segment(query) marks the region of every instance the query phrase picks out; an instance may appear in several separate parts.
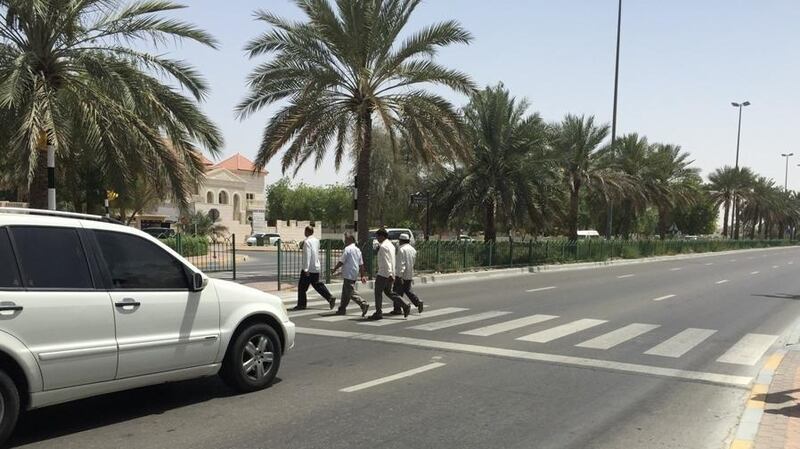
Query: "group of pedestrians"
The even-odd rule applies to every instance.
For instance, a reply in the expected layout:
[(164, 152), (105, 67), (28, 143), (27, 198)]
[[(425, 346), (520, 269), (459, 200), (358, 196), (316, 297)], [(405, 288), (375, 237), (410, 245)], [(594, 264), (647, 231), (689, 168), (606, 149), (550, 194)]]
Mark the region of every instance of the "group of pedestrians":
[[(412, 305), (416, 307), (419, 313), (423, 312), (424, 304), (412, 290), (416, 251), (410, 243), (410, 235), (404, 234), (399, 235), (399, 248), (395, 249), (395, 245), (388, 239), (388, 232), (382, 228), (375, 233), (378, 242), (377, 259), (377, 271), (374, 283), (374, 313), (367, 319), (378, 320), (383, 318), (383, 296), (386, 295), (393, 302), (393, 310), (388, 314), (409, 317)], [(356, 284), (360, 279), (363, 285), (367, 282), (365, 265), (362, 253), (356, 244), (355, 237), (350, 233), (345, 233), (345, 246), (340, 259), (332, 269), (333, 273), (342, 270), (343, 283), (340, 302), (336, 314), (345, 316), (347, 307), (352, 300), (361, 310), (361, 316), (365, 318), (371, 306), (357, 293)], [(326, 299), (331, 309), (335, 307), (336, 299), (319, 279), (320, 270), (319, 253), (319, 240), (313, 236), (314, 229), (310, 226), (305, 229), (305, 239), (303, 245), (303, 257), (298, 288), (298, 304), (291, 310), (302, 310), (307, 308), (307, 292), (310, 286)], [(404, 301), (403, 296), (407, 296), (411, 303)]]

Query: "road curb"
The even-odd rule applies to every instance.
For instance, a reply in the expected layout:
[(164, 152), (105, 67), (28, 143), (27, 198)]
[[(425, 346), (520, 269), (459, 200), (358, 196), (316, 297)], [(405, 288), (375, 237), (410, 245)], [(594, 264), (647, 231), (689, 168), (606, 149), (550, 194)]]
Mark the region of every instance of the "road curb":
[(739, 422), (734, 438), (729, 447), (731, 449), (751, 449), (755, 446), (755, 441), (764, 412), (765, 406), (765, 396), (767, 395), (775, 373), (783, 360), (787, 352), (787, 349), (781, 349), (774, 352), (767, 360), (757, 376), (753, 386), (750, 391), (749, 397)]

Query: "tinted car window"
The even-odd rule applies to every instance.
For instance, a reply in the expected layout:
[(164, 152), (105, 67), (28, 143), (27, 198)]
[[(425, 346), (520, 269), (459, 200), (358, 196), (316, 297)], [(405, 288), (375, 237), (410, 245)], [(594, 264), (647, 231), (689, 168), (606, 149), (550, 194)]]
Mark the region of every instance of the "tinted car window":
[(184, 265), (157, 245), (143, 238), (128, 234), (106, 231), (96, 231), (97, 240), (103, 256), (111, 274), (113, 289), (187, 289), (188, 285)]
[(21, 288), (21, 282), (16, 262), (10, 243), (6, 229), (0, 228), (0, 288)]
[(23, 275), (23, 285), (28, 288), (69, 289), (89, 289), (93, 287), (86, 257), (77, 230), (68, 228), (42, 227), (13, 227), (11, 232), (16, 248)]

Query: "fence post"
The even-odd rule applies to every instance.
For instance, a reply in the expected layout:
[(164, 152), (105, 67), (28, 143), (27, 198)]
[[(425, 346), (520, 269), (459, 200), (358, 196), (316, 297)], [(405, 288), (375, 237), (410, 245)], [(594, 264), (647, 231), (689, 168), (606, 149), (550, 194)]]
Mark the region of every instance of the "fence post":
[(282, 243), (280, 239), (277, 239), (278, 250), (277, 251), (277, 289), (281, 291), (281, 271), (282, 247)]
[(489, 257), (488, 258), (488, 267), (491, 267), (492, 265), (493, 251), (493, 243), (490, 241), (488, 244), (489, 247), (488, 252)]
[(509, 242), (509, 266), (513, 266), (513, 240), (510, 239)]
[(533, 251), (533, 239), (529, 240), (529, 248), (528, 265), (532, 265)]
[(331, 259), (331, 241), (327, 239), (326, 243), (325, 254), (325, 262), (326, 266), (325, 275), (325, 283), (330, 285), (331, 281), (331, 265), (330, 267)]
[(436, 241), (435, 260), (435, 264), (434, 271), (441, 271), (440, 266), (440, 251), (441, 239), (440, 239)]
[(233, 280), (236, 280), (237, 275), (236, 258), (236, 239), (235, 234), (232, 234), (232, 264)]
[(182, 244), (181, 235), (182, 234), (178, 233), (176, 235), (176, 252), (181, 255), (183, 256)]
[(466, 271), (467, 265), (467, 250), (468, 244), (469, 243), (465, 242), (464, 243), (463, 260), (462, 271)]

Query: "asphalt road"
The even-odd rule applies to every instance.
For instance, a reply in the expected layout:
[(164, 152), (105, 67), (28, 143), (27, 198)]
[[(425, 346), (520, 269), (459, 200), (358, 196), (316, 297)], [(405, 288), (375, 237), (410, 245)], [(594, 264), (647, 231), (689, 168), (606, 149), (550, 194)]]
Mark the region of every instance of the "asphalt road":
[(406, 319), (386, 319), (377, 327), (356, 318), (333, 321), (322, 308), (295, 316), (299, 331), (296, 349), (286, 356), (276, 385), (262, 392), (235, 396), (214, 378), (114, 394), (32, 412), (22, 422), (13, 445), (28, 448), (393, 448), (721, 448), (734, 431), (750, 384), (766, 357), (781, 343), (800, 316), (800, 249), (791, 248), (574, 271), (554, 272), (419, 286), (418, 292), (427, 304), (424, 314)]

